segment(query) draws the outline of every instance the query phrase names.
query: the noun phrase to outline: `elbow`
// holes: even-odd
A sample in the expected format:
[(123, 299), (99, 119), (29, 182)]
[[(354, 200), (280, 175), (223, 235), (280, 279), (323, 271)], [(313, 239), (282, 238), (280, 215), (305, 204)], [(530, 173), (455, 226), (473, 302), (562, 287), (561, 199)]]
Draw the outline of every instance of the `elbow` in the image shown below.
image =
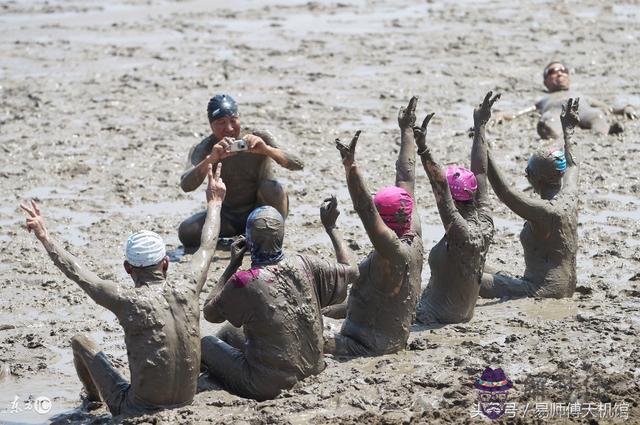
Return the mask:
[(299, 171), (304, 169), (304, 165), (303, 161), (297, 158), (288, 161), (288, 166), (287, 168), (291, 171)]

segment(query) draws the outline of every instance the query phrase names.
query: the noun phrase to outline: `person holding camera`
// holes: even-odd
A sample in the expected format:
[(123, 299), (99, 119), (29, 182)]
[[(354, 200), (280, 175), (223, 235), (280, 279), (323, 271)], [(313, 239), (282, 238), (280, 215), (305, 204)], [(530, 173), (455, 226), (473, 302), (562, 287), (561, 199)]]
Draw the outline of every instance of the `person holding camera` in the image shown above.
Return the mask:
[[(274, 207), (285, 219), (288, 214), (288, 196), (282, 184), (275, 180), (272, 171), (270, 158), (288, 170), (301, 170), (304, 164), (300, 158), (280, 148), (269, 132), (242, 133), (237, 103), (230, 95), (218, 94), (210, 99), (207, 108), (207, 113), (212, 133), (189, 150), (186, 169), (181, 177), (180, 185), (183, 191), (190, 192), (198, 188), (204, 180), (209, 164), (215, 166), (219, 162), (224, 163), (222, 178), (227, 185), (227, 194), (222, 207), (220, 237), (232, 237), (243, 233), (248, 215), (257, 207), (267, 205)], [(190, 248), (198, 246), (202, 227), (206, 217), (206, 211), (201, 211), (183, 221), (179, 227), (179, 239), (184, 246)], [(218, 145), (225, 148), (221, 151), (213, 148)]]

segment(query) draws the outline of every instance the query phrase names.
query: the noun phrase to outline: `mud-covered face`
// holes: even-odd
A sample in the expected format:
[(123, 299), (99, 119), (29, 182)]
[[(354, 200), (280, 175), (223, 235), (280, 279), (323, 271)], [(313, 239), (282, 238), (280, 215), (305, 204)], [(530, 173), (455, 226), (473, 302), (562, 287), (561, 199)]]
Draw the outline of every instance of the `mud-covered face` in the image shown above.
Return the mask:
[(479, 391), (478, 400), (481, 412), (491, 419), (496, 419), (504, 415), (506, 406), (508, 391), (497, 391), (493, 392), (489, 391)]
[(570, 86), (570, 77), (568, 69), (564, 65), (560, 63), (553, 63), (545, 68), (544, 75), (544, 84), (550, 92), (553, 92), (561, 90), (568, 90)]
[(225, 137), (230, 137), (236, 139), (240, 138), (240, 119), (237, 115), (235, 116), (228, 116), (219, 118), (210, 123), (211, 128), (214, 136), (219, 140), (223, 139)]

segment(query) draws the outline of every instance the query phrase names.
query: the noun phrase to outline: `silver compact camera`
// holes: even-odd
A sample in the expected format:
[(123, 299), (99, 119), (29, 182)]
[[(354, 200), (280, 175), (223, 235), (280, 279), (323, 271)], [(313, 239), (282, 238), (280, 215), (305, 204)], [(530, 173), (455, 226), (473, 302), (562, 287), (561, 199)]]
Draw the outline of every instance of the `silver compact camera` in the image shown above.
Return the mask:
[(246, 141), (242, 139), (237, 139), (239, 140), (235, 140), (232, 144), (231, 143), (228, 149), (229, 152), (239, 152), (248, 150), (248, 145)]

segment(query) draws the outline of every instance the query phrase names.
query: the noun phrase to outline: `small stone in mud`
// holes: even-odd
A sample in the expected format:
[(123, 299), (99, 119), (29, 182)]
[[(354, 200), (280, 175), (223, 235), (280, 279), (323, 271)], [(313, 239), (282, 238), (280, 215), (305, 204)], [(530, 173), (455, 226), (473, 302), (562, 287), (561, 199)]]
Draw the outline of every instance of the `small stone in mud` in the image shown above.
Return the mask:
[(426, 338), (424, 339), (415, 339), (409, 344), (408, 349), (412, 351), (422, 351), (426, 350), (427, 346), (427, 340)]
[(633, 276), (630, 278), (629, 277), (629, 281), (640, 281), (640, 272), (637, 273)]
[(577, 286), (575, 290), (577, 292), (583, 295), (590, 295), (593, 293), (593, 289), (589, 287), (583, 286)]

